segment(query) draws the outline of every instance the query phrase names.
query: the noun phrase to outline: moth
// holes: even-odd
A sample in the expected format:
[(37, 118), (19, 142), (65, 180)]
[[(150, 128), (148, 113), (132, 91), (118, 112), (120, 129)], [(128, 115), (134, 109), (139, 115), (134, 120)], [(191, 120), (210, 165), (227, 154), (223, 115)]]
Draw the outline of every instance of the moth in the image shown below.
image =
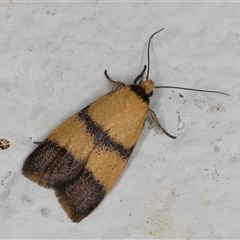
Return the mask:
[[(153, 36), (163, 30), (163, 28), (151, 35), (148, 44), (148, 67), (144, 66), (143, 71), (137, 76), (132, 85), (126, 85), (122, 82), (112, 80), (108, 75), (105, 69), (105, 75), (113, 87), (112, 91), (101, 97), (74, 115), (69, 118), (49, 134), (47, 138), (41, 142), (37, 148), (28, 156), (23, 165), (22, 172), (25, 177), (41, 186), (54, 189), (57, 198), (60, 204), (70, 219), (74, 222), (79, 222), (88, 215), (96, 208), (113, 186), (125, 167), (132, 152), (142, 132), (148, 113), (151, 117), (156, 127), (173, 139), (176, 137), (167, 132), (160, 124), (156, 115), (149, 107), (149, 100), (153, 93), (153, 88), (178, 88), (169, 86), (154, 86), (154, 82), (148, 78), (149, 74), (150, 62), (149, 52), (151, 40)], [(187, 90), (211, 92), (226, 94), (221, 92), (201, 90), (185, 88), (179, 88)], [(142, 78), (147, 68), (146, 78), (143, 82)]]

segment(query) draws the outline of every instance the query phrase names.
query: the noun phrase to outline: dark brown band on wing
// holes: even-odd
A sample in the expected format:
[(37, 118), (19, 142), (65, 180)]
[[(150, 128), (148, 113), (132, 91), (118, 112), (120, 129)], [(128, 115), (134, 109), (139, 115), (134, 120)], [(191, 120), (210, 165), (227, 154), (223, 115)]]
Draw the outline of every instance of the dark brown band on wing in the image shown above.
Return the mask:
[(81, 119), (85, 121), (86, 127), (87, 132), (91, 134), (91, 135), (94, 139), (94, 144), (101, 146), (110, 151), (115, 151), (119, 153), (122, 158), (127, 159), (128, 159), (131, 154), (133, 150), (135, 145), (130, 148), (126, 149), (122, 144), (117, 142), (108, 135), (108, 131), (105, 130), (92, 119), (88, 114), (87, 109), (88, 107), (85, 108), (78, 113), (78, 115)]
[(149, 96), (141, 86), (137, 85), (129, 85), (129, 86), (131, 90), (132, 91), (142, 100), (148, 104), (149, 104)]
[(84, 167), (83, 160), (82, 162), (74, 158), (74, 156), (65, 148), (60, 146), (55, 142), (51, 140), (46, 140), (40, 144), (29, 156), (25, 161), (23, 167), (22, 171), (25, 176), (30, 179), (42, 186), (47, 187), (54, 187), (59, 186), (57, 187), (63, 186), (77, 179), (82, 172)]
[(55, 192), (59, 202), (60, 203), (70, 219), (74, 222), (79, 222), (94, 210), (103, 199), (106, 194), (106, 191), (103, 185), (99, 181), (95, 179), (91, 171), (85, 169), (83, 173), (75, 182), (68, 185), (64, 188), (55, 188)]

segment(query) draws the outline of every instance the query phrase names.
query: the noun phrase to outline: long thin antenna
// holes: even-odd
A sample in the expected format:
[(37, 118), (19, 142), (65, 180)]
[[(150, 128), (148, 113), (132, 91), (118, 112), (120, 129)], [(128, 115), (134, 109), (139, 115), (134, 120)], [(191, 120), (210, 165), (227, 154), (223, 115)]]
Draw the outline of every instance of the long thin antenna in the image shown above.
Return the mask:
[(182, 87), (168, 86), (154, 86), (154, 88), (167, 88), (178, 89), (185, 90), (194, 91), (203, 92), (214, 93), (221, 94), (225, 95), (230, 96), (229, 94), (222, 92), (218, 91), (206, 90), (199, 89), (187, 88)]
[(146, 80), (147, 80), (149, 76), (150, 62), (150, 46), (151, 40), (153, 37), (155, 35), (161, 31), (165, 29), (163, 28), (159, 30), (151, 35), (151, 36), (148, 43), (147, 58), (148, 58), (147, 71)]
[[(200, 89), (188, 88), (172, 86), (154, 86), (154, 88), (168, 88), (184, 90), (195, 91), (201, 92), (214, 93), (220, 94), (228, 96), (230, 96), (229, 94), (222, 92), (218, 91), (206, 90)], [(149, 77), (150, 65), (150, 46), (152, 38), (158, 33), (165, 29), (163, 28), (159, 30), (152, 34), (150, 38), (148, 43), (147, 54), (147, 61), (148, 59), (147, 70), (146, 79), (147, 81)], [(139, 77), (141, 77), (144, 72), (144, 69), (143, 71), (137, 78), (134, 82), (136, 84), (138, 80)]]

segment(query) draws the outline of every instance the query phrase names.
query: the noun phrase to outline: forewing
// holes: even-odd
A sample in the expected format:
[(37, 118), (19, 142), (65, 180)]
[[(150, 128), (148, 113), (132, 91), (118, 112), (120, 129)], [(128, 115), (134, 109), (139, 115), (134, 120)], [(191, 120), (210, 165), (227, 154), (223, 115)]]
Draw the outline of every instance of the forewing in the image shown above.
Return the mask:
[(24, 176), (44, 187), (57, 187), (64, 186), (72, 182), (82, 174), (89, 155), (92, 150), (93, 142), (91, 137), (85, 130), (85, 123), (75, 114), (58, 127), (31, 153), (25, 161), (23, 167), (22, 172)]

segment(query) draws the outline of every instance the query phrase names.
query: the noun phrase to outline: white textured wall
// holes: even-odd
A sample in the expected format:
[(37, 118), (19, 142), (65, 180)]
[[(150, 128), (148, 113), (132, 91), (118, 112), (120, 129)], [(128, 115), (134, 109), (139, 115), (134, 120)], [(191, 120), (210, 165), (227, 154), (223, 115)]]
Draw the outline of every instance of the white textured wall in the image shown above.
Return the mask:
[[(0, 113), (0, 138), (4, 137), (11, 141), (11, 147), (4, 151), (0, 149), (0, 237), (5, 238), (179, 238), (240, 238), (240, 193), (239, 189), (240, 175), (240, 131), (239, 124), (240, 94), (240, 39), (240, 4), (230, 3), (111, 3), (98, 1), (89, 3), (67, 3), (15, 2), (0, 2), (0, 94), (1, 98)], [(78, 224), (71, 222), (59, 206), (52, 190), (42, 188), (24, 178), (21, 174), (21, 167), (24, 160), (35, 147), (32, 141), (40, 141), (46, 137), (50, 131), (68, 117), (111, 89), (102, 72), (107, 68), (111, 77), (129, 84), (140, 72), (146, 60), (146, 45), (150, 34), (163, 27), (166, 29), (154, 38), (151, 53), (152, 66), (150, 76), (157, 85), (173, 85), (223, 91), (230, 93), (231, 97), (213, 94), (190, 92), (175, 90), (155, 90), (150, 106), (157, 114), (162, 124), (171, 134), (178, 135), (175, 141), (153, 129), (149, 130), (150, 120), (146, 125), (145, 129), (124, 173), (112, 191), (91, 215)], [(178, 130), (178, 113), (185, 127)], [(179, 97), (180, 92), (185, 98)]]

